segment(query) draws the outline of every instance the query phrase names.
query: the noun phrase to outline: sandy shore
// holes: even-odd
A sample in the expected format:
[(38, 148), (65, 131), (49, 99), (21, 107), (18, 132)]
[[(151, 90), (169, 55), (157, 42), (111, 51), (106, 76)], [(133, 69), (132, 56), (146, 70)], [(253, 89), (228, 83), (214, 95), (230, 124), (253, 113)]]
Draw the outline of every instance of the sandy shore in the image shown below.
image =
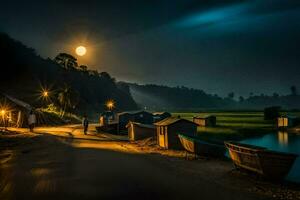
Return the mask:
[(185, 152), (169, 151), (163, 151), (151, 145), (146, 141), (138, 143), (129, 143), (125, 141), (112, 141), (107, 139), (91, 140), (87, 138), (77, 139), (73, 137), (57, 137), (51, 134), (34, 134), (24, 131), (20, 134), (0, 136), (0, 199), (185, 199), (189, 198), (202, 199), (268, 199), (272, 198), (283, 199), (300, 199), (300, 193), (299, 186), (288, 184), (275, 184), (266, 182), (253, 176), (233, 170), (231, 162), (224, 160), (210, 160), (202, 158), (195, 160), (185, 160)]

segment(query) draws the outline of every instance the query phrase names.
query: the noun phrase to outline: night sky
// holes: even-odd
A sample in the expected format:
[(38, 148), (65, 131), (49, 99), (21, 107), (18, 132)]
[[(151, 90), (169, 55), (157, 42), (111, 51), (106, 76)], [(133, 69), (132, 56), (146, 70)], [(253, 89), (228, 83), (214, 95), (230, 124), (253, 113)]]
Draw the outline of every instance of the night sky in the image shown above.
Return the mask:
[(80, 58), (78, 63), (87, 65), (91, 68), (108, 72), (119, 80), (141, 83), (153, 83), (173, 86), (182, 85), (202, 89), (208, 92), (224, 95), (232, 91), (239, 95), (248, 96), (249, 92), (272, 94), (273, 92), (288, 93), (290, 85), (300, 86), (300, 0), (274, 0), (248, 1), (212, 0), (208, 1), (192, 0), (153, 0), (127, 1), (123, 0), (97, 1), (73, 1), (69, 0), (55, 1), (17, 1), (11, 0), (0, 4), (0, 30), (7, 33), (12, 37), (35, 49), (43, 57), (53, 57), (60, 52), (75, 54), (74, 50), (79, 45), (87, 46), (88, 54)]

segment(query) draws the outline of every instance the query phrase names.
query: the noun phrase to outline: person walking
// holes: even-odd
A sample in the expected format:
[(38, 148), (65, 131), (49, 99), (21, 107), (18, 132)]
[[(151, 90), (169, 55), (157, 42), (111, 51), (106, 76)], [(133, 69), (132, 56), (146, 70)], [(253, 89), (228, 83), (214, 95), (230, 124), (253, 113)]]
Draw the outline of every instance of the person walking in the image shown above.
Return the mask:
[(85, 114), (82, 122), (85, 136), (87, 134), (87, 130), (88, 130), (89, 123), (88, 119), (86, 115)]
[(34, 126), (35, 128), (36, 120), (36, 116), (32, 110), (31, 110), (28, 117), (28, 121), (30, 132), (33, 132)]

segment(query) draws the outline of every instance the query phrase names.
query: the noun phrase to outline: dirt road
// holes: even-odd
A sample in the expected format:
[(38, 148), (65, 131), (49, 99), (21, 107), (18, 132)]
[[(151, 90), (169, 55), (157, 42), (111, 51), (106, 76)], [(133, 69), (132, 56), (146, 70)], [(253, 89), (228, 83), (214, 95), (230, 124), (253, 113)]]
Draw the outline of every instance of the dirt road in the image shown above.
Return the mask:
[[(156, 154), (145, 154), (122, 150), (123, 144), (106, 141), (101, 141), (59, 138), (48, 134), (29, 134), (23, 133), (22, 137), (13, 138), (13, 144), (1, 149), (0, 160), (4, 161), (0, 165), (0, 199), (97, 199), (186, 199), (190, 198), (197, 199), (245, 199), (265, 199), (267, 198), (247, 191), (247, 185), (235, 178), (230, 178), (231, 166), (228, 162), (210, 160), (188, 161), (181, 158), (163, 156)], [(11, 138), (1, 143), (2, 147), (12, 142)], [(104, 148), (103, 145), (109, 146), (112, 148)], [(102, 146), (102, 148), (94, 148), (98, 145)]]

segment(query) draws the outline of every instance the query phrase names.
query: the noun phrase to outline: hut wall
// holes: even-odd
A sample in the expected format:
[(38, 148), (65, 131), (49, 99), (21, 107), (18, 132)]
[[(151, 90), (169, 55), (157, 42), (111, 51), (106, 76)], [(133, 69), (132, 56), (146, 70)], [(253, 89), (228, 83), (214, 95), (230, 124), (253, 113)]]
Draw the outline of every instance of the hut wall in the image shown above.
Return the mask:
[(119, 130), (123, 130), (127, 127), (125, 126), (130, 122), (128, 121), (133, 121), (131, 120), (132, 118), (132, 116), (130, 114), (126, 113), (127, 114), (123, 114), (118, 116), (118, 120)]
[(128, 137), (130, 141), (133, 141), (135, 139), (134, 136), (134, 125), (131, 123), (128, 128)]
[(153, 128), (147, 127), (142, 127), (136, 124), (131, 123), (129, 127), (128, 128), (128, 132), (129, 140), (139, 140), (155, 136), (156, 130), (153, 126)]
[(280, 127), (288, 127), (289, 125), (288, 121), (289, 123), (289, 121), (287, 117), (279, 117), (278, 119), (277, 126)]
[(194, 118), (193, 121), (195, 123), (199, 126), (206, 126), (207, 122), (206, 123), (207, 120), (206, 119), (198, 118)]
[(299, 125), (300, 120), (298, 119), (300, 118), (294, 118), (284, 117), (281, 117), (277, 118), (277, 127), (293, 127)]
[(167, 130), (168, 130), (167, 126), (158, 126), (156, 127), (157, 135), (157, 143), (160, 147), (167, 148), (168, 148), (168, 139)]
[(216, 119), (215, 117), (199, 118), (195, 118), (197, 117), (193, 118), (193, 122), (197, 124), (199, 125), (197, 126), (216, 126)]

